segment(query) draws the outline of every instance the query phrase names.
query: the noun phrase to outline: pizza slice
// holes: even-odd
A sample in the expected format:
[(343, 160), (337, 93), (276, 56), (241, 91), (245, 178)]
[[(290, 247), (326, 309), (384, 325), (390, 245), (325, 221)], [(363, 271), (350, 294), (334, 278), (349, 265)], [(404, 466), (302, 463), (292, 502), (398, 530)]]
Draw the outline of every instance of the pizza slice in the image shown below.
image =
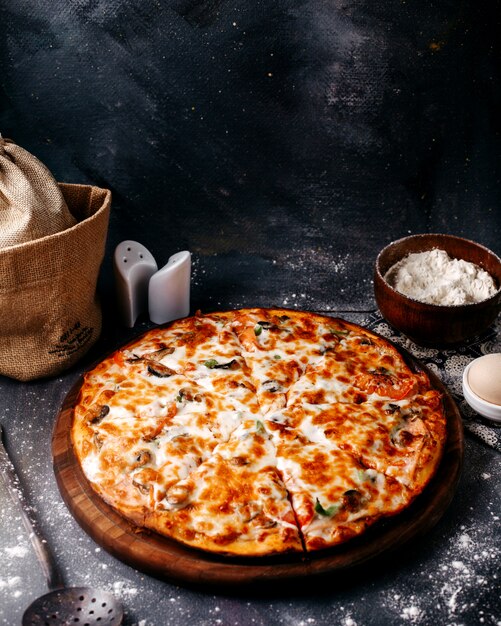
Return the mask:
[(260, 407), (263, 414), (285, 407), (289, 390), (303, 375), (306, 369), (321, 360), (323, 355), (337, 345), (344, 332), (344, 327), (341, 321), (303, 312), (265, 309), (247, 309), (236, 312), (233, 326), (242, 347), (242, 353), (250, 368), (250, 372), (255, 385)]
[(259, 406), (255, 397), (255, 387), (249, 375), (249, 369), (241, 354), (241, 348), (231, 328), (231, 318), (227, 313), (199, 315), (176, 322), (175, 328), (155, 329), (145, 334), (139, 344), (135, 343), (125, 348), (121, 353), (121, 357), (125, 363), (140, 361), (145, 365), (150, 375), (160, 378), (169, 377), (174, 373), (181, 374), (207, 390), (227, 396), (240, 403), (242, 407), (255, 413), (259, 413)]
[(445, 420), (440, 409), (441, 401), (439, 392), (430, 391), (422, 396), (414, 396), (412, 401), (388, 402), (381, 401), (373, 405), (341, 403), (329, 405), (312, 405), (294, 406), (270, 416), (266, 427), (272, 432), (281, 432), (294, 429), (310, 442), (328, 446), (332, 444), (349, 453), (367, 467), (394, 478), (414, 492), (420, 492), (429, 480), (441, 458), (444, 438)]
[(186, 479), (179, 482), (166, 491), (165, 498), (158, 502), (155, 510), (148, 514), (145, 521), (146, 526), (196, 548), (225, 554), (258, 556), (303, 550), (293, 513), (284, 484), (276, 467), (275, 448), (261, 421), (253, 419), (244, 422), (235, 430), (229, 441), (218, 445), (209, 459), (202, 464)]
[(289, 430), (286, 437), (282, 436), (277, 448), (277, 469), (281, 472), (297, 518), (306, 549), (312, 551), (337, 545), (361, 534), (368, 527), (383, 517), (397, 513), (410, 503), (412, 494), (406, 487), (393, 478), (363, 464), (348, 452), (334, 445), (313, 443), (296, 431)]
[(426, 374), (412, 370), (394, 345), (375, 334), (365, 329), (354, 325), (350, 325), (349, 331), (336, 349), (335, 354), (339, 381), (347, 381), (359, 392), (366, 395), (369, 402), (378, 400), (382, 398), (392, 401), (402, 400), (422, 391), (430, 389), (430, 383)]
[[(252, 418), (253, 414), (242, 407), (239, 401), (207, 390), (184, 376), (176, 373), (160, 377), (150, 372), (148, 364), (141, 359), (134, 358), (126, 365), (127, 379), (122, 376), (115, 381), (111, 374), (97, 385), (94, 376), (87, 377), (82, 388), (81, 401), (76, 407), (73, 431), (73, 440), (85, 473), (95, 489), (111, 504), (119, 504), (140, 517), (144, 510), (163, 498), (168, 488), (186, 477), (208, 458), (219, 443), (228, 440), (231, 434), (244, 419)], [(111, 358), (110, 371), (113, 371), (115, 354)]]
[(329, 350), (317, 361), (309, 365), (304, 373), (290, 389), (288, 395), (288, 405), (299, 404), (329, 404), (344, 402), (355, 404), (370, 403), (381, 400), (398, 401), (411, 397), (420, 392), (429, 389), (429, 381), (425, 374), (412, 371), (391, 345), (380, 346), (374, 342), (369, 344), (370, 338), (363, 335), (350, 333), (341, 340), (334, 350)]

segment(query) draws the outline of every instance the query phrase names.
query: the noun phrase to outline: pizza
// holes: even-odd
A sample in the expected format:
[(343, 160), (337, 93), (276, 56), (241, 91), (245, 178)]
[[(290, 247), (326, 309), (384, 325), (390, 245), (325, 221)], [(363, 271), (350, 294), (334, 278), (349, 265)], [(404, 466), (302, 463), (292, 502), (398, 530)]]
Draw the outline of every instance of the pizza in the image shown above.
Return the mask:
[(74, 452), (90, 485), (110, 506), (138, 527), (149, 529), (190, 547), (224, 555), (254, 556), (311, 552), (341, 544), (363, 533), (378, 520), (399, 514), (423, 491), (439, 465), (446, 438), (446, 420), (440, 392), (434, 389), (426, 373), (408, 363), (391, 343), (366, 329), (343, 320), (301, 311), (256, 308), (196, 315), (151, 330), (103, 360), (84, 377), (74, 409), (71, 435)]

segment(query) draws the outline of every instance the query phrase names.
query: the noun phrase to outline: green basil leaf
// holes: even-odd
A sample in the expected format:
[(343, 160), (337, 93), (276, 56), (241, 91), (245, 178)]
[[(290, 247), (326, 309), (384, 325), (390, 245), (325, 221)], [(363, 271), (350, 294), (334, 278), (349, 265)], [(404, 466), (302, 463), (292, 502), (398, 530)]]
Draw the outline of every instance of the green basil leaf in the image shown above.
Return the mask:
[(266, 432), (265, 429), (263, 422), (259, 420), (256, 420), (256, 432), (261, 434)]
[(329, 329), (331, 333), (332, 334), (338, 337), (343, 337), (347, 336), (350, 332), (349, 330), (341, 330), (330, 328)]
[(218, 363), (216, 359), (210, 359), (206, 361), (205, 360), (204, 364), (207, 368), (212, 369), (218, 365)]
[(317, 497), (314, 509), (316, 513), (323, 516), (330, 517), (334, 515), (338, 510), (339, 509), (338, 505), (332, 505), (326, 509), (322, 506), (320, 502)]

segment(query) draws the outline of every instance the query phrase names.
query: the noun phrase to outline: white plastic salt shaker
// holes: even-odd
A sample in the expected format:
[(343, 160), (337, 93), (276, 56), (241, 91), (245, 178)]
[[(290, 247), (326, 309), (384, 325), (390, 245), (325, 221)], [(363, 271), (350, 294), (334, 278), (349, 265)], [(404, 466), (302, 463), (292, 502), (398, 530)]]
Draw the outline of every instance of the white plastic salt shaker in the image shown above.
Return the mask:
[(114, 255), (114, 270), (119, 310), (124, 324), (130, 328), (134, 326), (138, 316), (148, 308), (148, 287), (151, 276), (157, 271), (158, 267), (153, 256), (146, 247), (136, 241), (125, 240), (116, 247)]
[(167, 264), (152, 276), (149, 283), (149, 313), (151, 321), (157, 324), (161, 324), (187, 316), (190, 309), (190, 286), (191, 264), (191, 255), (189, 251), (181, 251), (171, 256), (168, 260)]

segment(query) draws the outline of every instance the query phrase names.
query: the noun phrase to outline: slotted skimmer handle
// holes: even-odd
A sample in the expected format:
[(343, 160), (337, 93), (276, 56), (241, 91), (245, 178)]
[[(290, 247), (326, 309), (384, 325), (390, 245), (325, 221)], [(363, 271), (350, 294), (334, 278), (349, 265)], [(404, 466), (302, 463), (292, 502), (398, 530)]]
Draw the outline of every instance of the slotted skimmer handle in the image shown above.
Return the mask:
[(3, 443), (3, 430), (0, 423), (0, 474), (5, 484), (9, 494), (15, 506), (17, 506), (22, 520), (47, 582), (47, 585), (50, 590), (63, 587), (64, 583), (61, 575), (56, 565), (47, 543), (38, 529), (38, 525), (32, 513), (32, 509), (26, 500), (17, 474), (11, 460)]

